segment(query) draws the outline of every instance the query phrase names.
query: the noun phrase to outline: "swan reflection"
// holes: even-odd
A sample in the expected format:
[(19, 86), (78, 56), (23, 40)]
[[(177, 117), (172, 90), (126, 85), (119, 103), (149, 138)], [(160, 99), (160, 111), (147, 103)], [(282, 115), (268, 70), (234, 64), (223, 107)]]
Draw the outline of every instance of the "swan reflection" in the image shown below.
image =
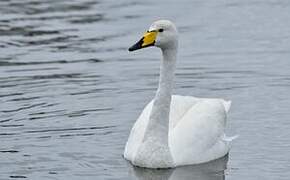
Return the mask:
[(149, 169), (131, 166), (131, 169), (130, 173), (133, 178), (133, 179), (140, 180), (188, 180), (192, 179), (201, 180), (224, 180), (225, 178), (224, 171), (226, 168), (228, 159), (228, 155), (225, 156), (221, 158), (204, 164), (187, 166), (179, 167), (172, 169)]

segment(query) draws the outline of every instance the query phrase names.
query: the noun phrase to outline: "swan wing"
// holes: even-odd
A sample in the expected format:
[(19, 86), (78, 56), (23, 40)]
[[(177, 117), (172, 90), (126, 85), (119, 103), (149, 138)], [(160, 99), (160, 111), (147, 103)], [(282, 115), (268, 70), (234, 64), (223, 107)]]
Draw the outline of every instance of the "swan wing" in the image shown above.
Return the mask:
[(195, 97), (190, 96), (186, 96), (174, 95), (172, 97), (170, 109), (169, 120), (169, 128), (172, 129), (177, 125), (182, 118), (188, 111), (192, 107), (197, 103), (201, 100), (200, 99)]
[[(228, 152), (229, 148), (229, 143), (224, 140), (225, 135), (224, 130), (225, 130), (227, 113), (230, 107), (230, 102), (227, 102), (221, 99), (215, 99), (195, 98), (195, 102), (177, 121), (175, 118), (175, 126), (172, 127), (169, 132), (169, 144), (172, 155), (176, 165), (181, 165), (194, 164), (206, 162), (223, 156)], [(171, 110), (175, 111), (174, 109)]]

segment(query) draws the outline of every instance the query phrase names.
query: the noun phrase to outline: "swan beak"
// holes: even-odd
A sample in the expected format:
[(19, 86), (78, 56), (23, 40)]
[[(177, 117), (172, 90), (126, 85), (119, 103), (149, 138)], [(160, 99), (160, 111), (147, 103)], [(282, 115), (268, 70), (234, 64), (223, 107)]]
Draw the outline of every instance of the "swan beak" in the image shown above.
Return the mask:
[(133, 51), (143, 48), (147, 47), (152, 46), (156, 43), (155, 42), (157, 35), (157, 31), (147, 31), (139, 41), (128, 49), (129, 51)]

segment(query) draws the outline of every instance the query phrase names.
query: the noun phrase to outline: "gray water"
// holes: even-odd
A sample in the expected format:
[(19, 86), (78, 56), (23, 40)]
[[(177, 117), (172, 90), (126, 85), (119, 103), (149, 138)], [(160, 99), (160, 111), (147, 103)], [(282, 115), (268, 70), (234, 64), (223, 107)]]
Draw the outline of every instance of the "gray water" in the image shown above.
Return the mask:
[[(155, 0), (140, 1), (134, 0), (1, 0), (0, 7), (0, 179), (27, 179), (38, 180), (55, 179), (60, 180), (97, 179), (189, 179), (210, 180), (289, 179), (290, 173), (290, 98), (289, 94), (290, 88), (290, 2), (283, 0), (181, 0), (177, 1)], [(180, 47), (176, 75), (175, 94), (203, 97), (220, 97), (232, 100), (232, 107), (229, 115), (227, 133), (231, 135), (240, 134), (239, 138), (235, 141), (228, 157), (207, 164), (160, 171), (152, 171), (133, 167), (122, 158), (123, 149), (132, 125), (146, 104), (152, 99), (157, 86), (160, 51), (156, 48), (149, 48), (128, 54), (127, 48), (139, 39), (153, 21), (161, 18), (171, 19), (177, 24), (180, 34)]]

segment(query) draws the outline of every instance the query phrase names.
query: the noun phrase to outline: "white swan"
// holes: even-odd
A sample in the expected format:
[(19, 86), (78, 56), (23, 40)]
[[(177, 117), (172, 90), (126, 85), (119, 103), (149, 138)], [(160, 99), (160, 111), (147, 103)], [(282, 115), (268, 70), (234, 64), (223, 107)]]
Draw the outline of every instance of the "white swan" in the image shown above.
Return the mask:
[(185, 165), (197, 164), (207, 162), (222, 157), (228, 153), (231, 139), (226, 137), (224, 132), (226, 123), (226, 118), (231, 102), (220, 99), (209, 99), (186, 96), (172, 95), (173, 82), (178, 43), (178, 35), (177, 30), (174, 24), (167, 20), (160, 20), (153, 23), (148, 31), (144, 34), (143, 38), (128, 50), (132, 51), (146, 47), (155, 46), (161, 48), (163, 57), (161, 62), (159, 86), (155, 97), (145, 108), (134, 125), (132, 129), (124, 151), (124, 158), (130, 161), (133, 165), (142, 167), (153, 168), (167, 168)]

